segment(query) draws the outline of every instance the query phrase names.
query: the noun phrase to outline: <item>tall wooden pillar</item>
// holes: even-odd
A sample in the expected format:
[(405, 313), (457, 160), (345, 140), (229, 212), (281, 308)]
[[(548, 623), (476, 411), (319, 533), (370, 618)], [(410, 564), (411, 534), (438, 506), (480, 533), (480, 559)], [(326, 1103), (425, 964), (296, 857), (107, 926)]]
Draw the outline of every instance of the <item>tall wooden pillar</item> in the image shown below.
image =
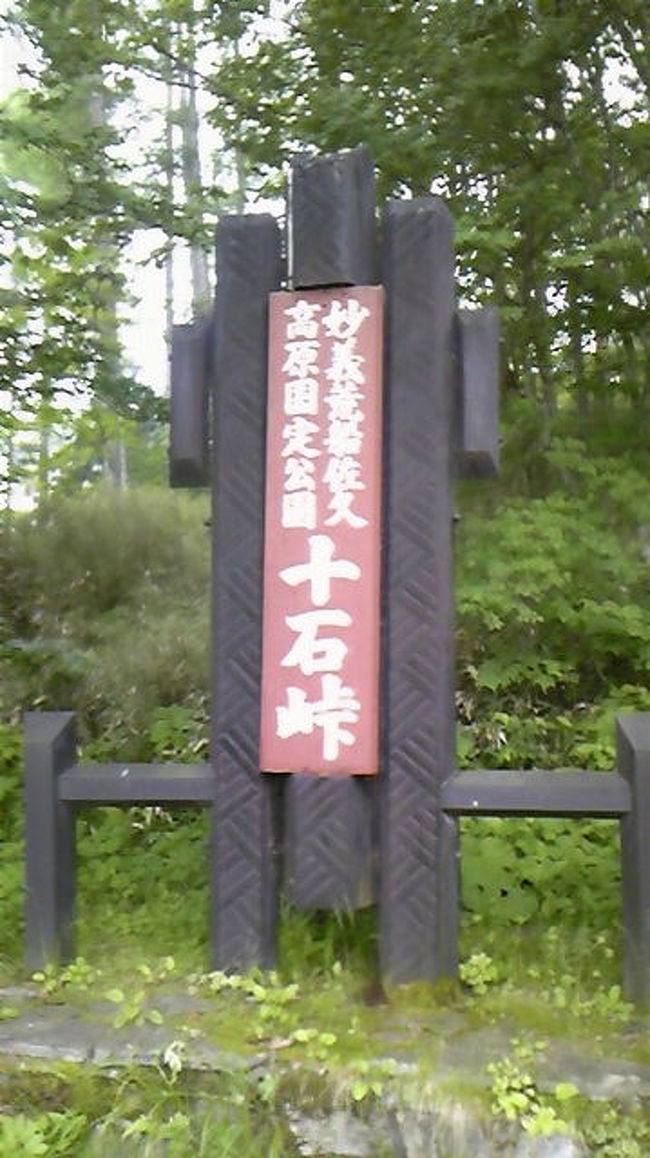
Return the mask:
[(268, 294), (281, 284), (280, 230), (269, 215), (223, 217), (217, 231), (217, 286), (212, 389), (212, 473), (213, 609), (212, 762), (216, 781), (212, 841), (212, 954), (215, 967), (244, 969), (273, 963), (277, 900), (278, 800), (283, 778), (260, 776), (258, 758), (260, 705), (263, 527)]
[[(371, 903), (376, 895), (376, 860), (374, 832), (375, 783), (367, 778), (324, 779), (305, 774), (294, 774), (287, 780), (285, 813), (286, 887), (288, 899), (300, 908), (349, 910)], [(370, 284), (377, 280), (374, 174), (371, 159), (365, 147), (334, 156), (297, 158), (292, 167), (289, 188), (289, 279), (292, 290)]]
[(381, 800), (380, 885), (380, 950), (382, 975), (393, 981), (430, 980), (456, 971), (457, 861), (455, 823), (441, 809), (441, 785), (454, 771), (454, 638), (452, 582), (452, 450), (455, 407), (453, 357), (455, 330), (453, 233), (451, 217), (440, 199), (429, 197), (389, 204), (384, 221), (384, 282), (387, 294), (386, 375), (384, 468), (386, 473), (382, 718), (384, 723), (383, 760), (379, 785)]

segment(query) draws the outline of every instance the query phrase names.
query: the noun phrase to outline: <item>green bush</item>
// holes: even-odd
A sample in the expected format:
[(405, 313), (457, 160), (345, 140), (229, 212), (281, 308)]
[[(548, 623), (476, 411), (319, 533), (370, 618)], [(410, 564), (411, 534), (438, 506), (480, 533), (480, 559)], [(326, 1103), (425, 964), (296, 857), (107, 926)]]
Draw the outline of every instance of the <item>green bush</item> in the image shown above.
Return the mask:
[(164, 585), (169, 592), (203, 591), (208, 580), (207, 535), (204, 525), (207, 509), (201, 499), (162, 489), (136, 489), (120, 491), (103, 485), (74, 497), (54, 501), (14, 524), (16, 579), (28, 585), (24, 593), (33, 596), (32, 616), (49, 619), (65, 615), (88, 622), (118, 606), (139, 601), (145, 587), (150, 590)]
[(154, 707), (197, 699), (206, 692), (208, 676), (209, 544), (205, 523), (207, 508), (204, 498), (160, 490), (118, 491), (102, 488), (58, 500), (39, 512), (4, 522), (0, 543), (10, 581), (0, 592), (0, 699), (10, 719), (25, 708), (70, 709), (79, 711), (83, 739), (131, 736), (135, 758), (143, 748), (142, 738)]
[(113, 758), (150, 759), (149, 723), (157, 708), (178, 706), (191, 708), (205, 703), (208, 685), (209, 616), (207, 598), (190, 605), (170, 607), (164, 600), (156, 599), (130, 613), (123, 611), (108, 618), (92, 651), (92, 664), (84, 679), (78, 683), (74, 696), (68, 698), (67, 706), (79, 710), (83, 724), (82, 740), (115, 744), (118, 736), (129, 740), (129, 748), (122, 753), (122, 741), (118, 745), (120, 753)]
[(618, 847), (618, 823), (614, 821), (482, 818), (462, 821), (462, 868), (463, 902), (466, 911), (490, 930), (537, 921), (545, 926), (560, 925), (566, 930), (584, 927), (598, 930), (616, 927), (620, 906), (620, 877)]
[(5, 725), (0, 720), (0, 814), (2, 818), (0, 848), (0, 967), (5, 959), (10, 959), (16, 954), (22, 921), (21, 904), (23, 877), (22, 808), (22, 738), (18, 727)]
[(514, 767), (592, 762), (599, 767), (611, 765), (611, 735), (603, 748), (601, 727), (604, 714), (610, 727), (613, 706), (650, 709), (650, 597), (645, 515), (650, 508), (650, 482), (621, 460), (589, 458), (583, 445), (568, 440), (557, 445), (547, 456), (547, 468), (556, 488), (539, 498), (505, 497), (497, 507), (470, 508), (459, 530), (457, 593), (458, 615), (458, 696), (462, 761)]
[[(536, 496), (508, 493), (503, 486), (467, 488), (461, 497), (464, 513), (458, 536), (458, 753), (461, 766), (611, 768), (613, 761), (614, 716), (621, 711), (650, 711), (650, 627), (649, 538), (650, 482), (623, 458), (589, 457), (582, 442), (566, 439), (535, 453)], [(209, 546), (204, 498), (151, 490), (117, 492), (102, 488), (56, 502), (36, 515), (16, 517), (0, 529), (0, 548), (10, 581), (0, 588), (0, 696), (4, 720), (16, 722), (22, 708), (66, 708), (78, 711), (84, 760), (202, 760), (208, 747)], [(463, 822), (464, 905), (470, 922), (492, 930), (531, 921), (599, 928), (616, 925), (618, 901), (616, 825), (612, 823), (491, 819)], [(104, 897), (117, 896), (114, 930), (137, 927), (153, 938), (171, 893), (193, 897), (183, 929), (187, 942), (205, 938), (205, 820), (152, 809), (90, 811), (80, 824), (82, 924), (90, 937), (100, 936)], [(7, 726), (0, 733), (0, 802), (7, 818), (0, 899), (7, 913), (5, 946), (18, 931), (21, 870), (18, 731)]]
[(0, 810), (3, 817), (2, 834), (4, 839), (16, 835), (16, 822), (21, 799), (20, 777), (22, 762), (22, 737), (18, 727), (6, 725), (0, 722)]

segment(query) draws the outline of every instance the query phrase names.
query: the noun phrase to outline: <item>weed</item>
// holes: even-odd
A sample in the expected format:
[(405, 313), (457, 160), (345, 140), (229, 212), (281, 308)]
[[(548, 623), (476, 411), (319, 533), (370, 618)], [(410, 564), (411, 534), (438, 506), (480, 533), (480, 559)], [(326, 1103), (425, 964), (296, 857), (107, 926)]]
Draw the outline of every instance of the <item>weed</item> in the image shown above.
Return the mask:
[(536, 1055), (546, 1047), (542, 1041), (532, 1045), (516, 1040), (512, 1042), (513, 1050), (511, 1055), (497, 1062), (491, 1063), (486, 1067), (491, 1080), (492, 1109), (495, 1115), (504, 1117), (511, 1122), (518, 1122), (530, 1136), (548, 1136), (553, 1134), (573, 1132), (572, 1122), (560, 1116), (560, 1109), (568, 1104), (579, 1092), (571, 1083), (558, 1083), (552, 1095), (544, 1095), (538, 1089), (534, 1076), (534, 1063)]
[(592, 1153), (597, 1154), (599, 1158), (645, 1158), (650, 1150), (650, 1122), (645, 1118), (639, 1108), (619, 1107), (614, 1104), (596, 1105), (589, 1106), (584, 1109), (583, 1136)]
[(159, 1010), (150, 1006), (146, 990), (137, 988), (127, 994), (122, 989), (114, 988), (107, 991), (105, 995), (107, 1000), (117, 1005), (118, 1009), (112, 1021), (114, 1028), (121, 1028), (128, 1025), (142, 1026), (146, 1024), (161, 1025), (163, 1021), (163, 1016)]
[(371, 1097), (379, 1099), (384, 1095), (387, 1080), (393, 1078), (397, 1070), (397, 1062), (391, 1058), (366, 1060), (359, 1059), (348, 1073), (348, 1079), (351, 1099), (358, 1104)]
[(0, 1158), (38, 1158), (42, 1155), (52, 1158), (67, 1158), (78, 1153), (78, 1144), (88, 1133), (89, 1123), (85, 1115), (68, 1110), (38, 1114), (33, 1117), (23, 1114), (0, 1114)]
[(37, 971), (32, 975), (32, 980), (38, 984), (41, 993), (47, 997), (58, 993), (67, 987), (82, 992), (87, 992), (93, 988), (101, 977), (101, 971), (87, 962), (81, 955), (65, 967), (60, 968), (52, 964), (48, 964), (43, 970)]
[(499, 979), (499, 971), (495, 962), (488, 954), (482, 952), (472, 954), (469, 958), (461, 963), (459, 969), (459, 975), (462, 982), (478, 995), (484, 995)]

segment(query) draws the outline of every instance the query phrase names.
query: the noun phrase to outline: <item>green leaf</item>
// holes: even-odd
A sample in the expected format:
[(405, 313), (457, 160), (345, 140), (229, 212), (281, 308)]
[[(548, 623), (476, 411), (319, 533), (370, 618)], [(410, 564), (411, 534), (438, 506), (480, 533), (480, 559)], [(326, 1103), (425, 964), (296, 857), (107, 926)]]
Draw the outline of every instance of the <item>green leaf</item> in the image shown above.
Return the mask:
[(573, 1083), (567, 1082), (560, 1082), (554, 1086), (554, 1096), (561, 1102), (566, 1102), (574, 1098), (579, 1095), (579, 1090)]

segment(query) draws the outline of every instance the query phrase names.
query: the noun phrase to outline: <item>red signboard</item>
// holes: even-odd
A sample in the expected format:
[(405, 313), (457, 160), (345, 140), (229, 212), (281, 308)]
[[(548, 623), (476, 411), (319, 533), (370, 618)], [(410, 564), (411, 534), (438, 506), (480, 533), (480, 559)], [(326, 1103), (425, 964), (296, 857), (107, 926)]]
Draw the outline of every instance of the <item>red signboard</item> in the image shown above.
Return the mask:
[(260, 766), (263, 771), (302, 772), (333, 776), (376, 773), (378, 769), (378, 705), (380, 589), (381, 422), (383, 290), (378, 286), (273, 293), (270, 297), (261, 736)]

